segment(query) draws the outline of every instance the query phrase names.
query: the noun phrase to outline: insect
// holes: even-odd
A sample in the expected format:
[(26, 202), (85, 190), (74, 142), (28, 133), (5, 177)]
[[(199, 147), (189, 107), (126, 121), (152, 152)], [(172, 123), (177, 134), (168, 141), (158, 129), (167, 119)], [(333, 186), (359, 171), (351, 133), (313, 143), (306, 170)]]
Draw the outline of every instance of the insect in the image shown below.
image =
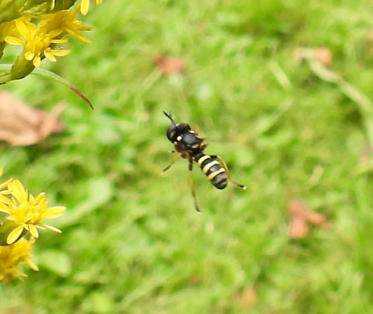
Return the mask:
[(223, 189), (227, 186), (228, 180), (242, 189), (246, 189), (245, 186), (234, 181), (230, 176), (230, 174), (226, 164), (220, 156), (216, 155), (209, 155), (202, 153), (207, 146), (203, 138), (200, 138), (196, 132), (192, 130), (189, 124), (181, 122), (177, 123), (173, 120), (171, 112), (169, 113), (163, 112), (167, 118), (171, 121), (171, 125), (167, 128), (167, 137), (172, 144), (173, 142), (176, 152), (169, 165), (163, 169), (163, 172), (167, 171), (180, 157), (188, 160), (188, 167), (190, 175), (190, 185), (194, 202), (195, 209), (200, 212), (196, 196), (194, 182), (192, 174), (193, 166), (193, 162), (196, 162), (212, 184), (219, 189)]

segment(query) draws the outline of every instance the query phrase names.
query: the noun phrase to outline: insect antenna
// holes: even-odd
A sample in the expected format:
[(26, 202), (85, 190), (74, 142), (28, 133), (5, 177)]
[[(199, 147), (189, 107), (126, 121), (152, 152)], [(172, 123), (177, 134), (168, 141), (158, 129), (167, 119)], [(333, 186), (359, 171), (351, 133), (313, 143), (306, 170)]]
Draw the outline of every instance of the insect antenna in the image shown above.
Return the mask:
[(164, 111), (163, 110), (164, 115), (170, 120), (173, 125), (175, 124), (175, 123), (172, 117), (172, 113), (171, 112), (167, 113)]

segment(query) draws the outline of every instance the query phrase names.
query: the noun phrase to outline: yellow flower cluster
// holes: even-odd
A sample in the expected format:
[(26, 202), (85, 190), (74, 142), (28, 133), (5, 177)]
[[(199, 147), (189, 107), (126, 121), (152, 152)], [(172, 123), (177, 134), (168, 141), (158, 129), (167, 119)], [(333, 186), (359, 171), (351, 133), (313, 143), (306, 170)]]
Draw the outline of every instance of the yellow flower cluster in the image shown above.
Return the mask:
[(7, 282), (15, 278), (23, 278), (25, 275), (17, 269), (17, 265), (23, 263), (29, 265), (33, 270), (38, 270), (36, 265), (30, 259), (32, 245), (39, 236), (38, 229), (48, 229), (52, 231), (60, 233), (61, 231), (56, 228), (41, 222), (44, 219), (60, 217), (66, 208), (61, 206), (53, 207), (48, 207), (48, 201), (44, 193), (41, 193), (35, 197), (29, 193), (23, 186), (21, 182), (15, 179), (10, 179), (0, 185), (0, 213), (2, 213), (1, 217), (5, 216), (0, 222), (0, 280)]
[(38, 271), (38, 267), (32, 262), (30, 258), (32, 246), (35, 241), (33, 239), (27, 240), (22, 238), (18, 241), (12, 245), (4, 246), (0, 246), (0, 280), (5, 282), (9, 282), (15, 278), (23, 279), (21, 278), (28, 276), (16, 268), (18, 264), (27, 264), (31, 268), (36, 271)]
[[(86, 43), (90, 43), (90, 41), (80, 33), (83, 31), (91, 30), (91, 26), (84, 25), (76, 18), (79, 11), (84, 15), (88, 14), (90, 0), (82, 0), (75, 8), (70, 6), (74, 5), (75, 0), (64, 1), (54, 0), (45, 0), (44, 2), (48, 5), (48, 9), (41, 5), (39, 0), (37, 8), (43, 8), (39, 10), (32, 8), (26, 9), (26, 4), (33, 0), (25, 1), (24, 7), (13, 8), (13, 11), (20, 12), (25, 12), (2, 22), (0, 19), (0, 59), (6, 45), (18, 45), (23, 47), (22, 51), (13, 65), (12, 69), (8, 72), (0, 73), (0, 84), (16, 79), (23, 78), (32, 72), (35, 67), (39, 67), (43, 59), (46, 58), (54, 63), (57, 57), (68, 55), (69, 50), (61, 49), (61, 45), (67, 42), (64, 35), (71, 35)], [(103, 0), (96, 0), (96, 4), (101, 4)]]

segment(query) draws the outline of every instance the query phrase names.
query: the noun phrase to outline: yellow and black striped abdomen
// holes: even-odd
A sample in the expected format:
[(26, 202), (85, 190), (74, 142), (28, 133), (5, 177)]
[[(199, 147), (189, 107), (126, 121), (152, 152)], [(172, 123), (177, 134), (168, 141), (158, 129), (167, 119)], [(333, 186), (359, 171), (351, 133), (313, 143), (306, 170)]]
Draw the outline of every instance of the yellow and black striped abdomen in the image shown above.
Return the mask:
[(223, 189), (226, 187), (227, 183), (227, 176), (225, 170), (221, 165), (214, 157), (208, 155), (202, 154), (198, 154), (200, 155), (195, 156), (194, 160), (196, 161), (208, 179), (215, 187), (219, 189)]

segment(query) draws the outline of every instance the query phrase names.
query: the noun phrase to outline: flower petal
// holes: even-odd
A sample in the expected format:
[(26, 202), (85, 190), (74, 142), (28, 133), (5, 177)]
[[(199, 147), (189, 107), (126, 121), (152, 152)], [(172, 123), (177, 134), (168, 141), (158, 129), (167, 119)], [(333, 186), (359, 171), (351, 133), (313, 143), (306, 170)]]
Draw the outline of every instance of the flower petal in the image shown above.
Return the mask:
[(26, 52), (25, 52), (24, 56), (26, 60), (31, 61), (34, 57), (34, 53), (30, 52), (32, 51), (28, 51)]
[(55, 227), (42, 223), (39, 224), (43, 227), (45, 227), (45, 228), (57, 233), (61, 233), (63, 232), (59, 229)]
[(18, 19), (14, 22), (16, 22), (16, 27), (20, 34), (26, 39), (30, 37), (30, 32), (26, 25), (22, 20), (23, 19)]
[(3, 190), (3, 191), (0, 192), (3, 194), (8, 193), (9, 195), (9, 191), (5, 191), (3, 189), (7, 187), (9, 183), (13, 181), (13, 179), (10, 179), (0, 184), (0, 190)]
[(49, 51), (45, 51), (44, 54), (47, 59), (53, 62), (56, 62), (56, 59), (54, 55)]
[[(12, 203), (10, 199), (2, 194), (0, 194), (0, 202), (5, 204), (8, 205)], [(1, 203), (0, 205), (0, 212), (1, 210)]]
[(46, 210), (48, 211), (46, 211), (42, 214), (41, 215), (42, 218), (41, 219), (53, 218), (61, 216), (66, 209), (65, 207), (61, 206), (57, 206), (55, 207), (51, 207)]
[(51, 53), (53, 53), (53, 55), (58, 56), (65, 56), (69, 54), (71, 52), (68, 50), (51, 50)]
[(40, 201), (41, 200), (45, 198), (46, 198), (46, 196), (44, 192), (39, 193), (36, 197), (35, 200), (36, 203), (39, 203)]
[(10, 190), (12, 195), (19, 201), (17, 202), (23, 203), (27, 202), (28, 198), (28, 194), (27, 192), (20, 181), (15, 179), (8, 185), (9, 190)]
[(24, 41), (16, 37), (10, 36), (6, 36), (3, 40), (9, 44), (16, 45), (22, 45), (22, 47), (25, 43)]
[(22, 225), (21, 225), (12, 230), (9, 234), (7, 238), (7, 244), (11, 244), (18, 240), (18, 239), (21, 235), (24, 229)]
[[(48, 34), (50, 38), (54, 38), (58, 36), (62, 33), (62, 30), (60, 30), (56, 29), (58, 30), (53, 30), (48, 33)], [(65, 39), (60, 39), (63, 40)], [(67, 41), (66, 39), (65, 42)]]
[(4, 208), (0, 208), (0, 212), (8, 214), (10, 213), (9, 208), (8, 210), (5, 206)]
[(55, 43), (62, 44), (67, 42), (67, 40), (65, 39), (53, 39), (52, 38), (51, 43)]
[(89, 10), (90, 0), (82, 0), (81, 6), (80, 9), (82, 15), (86, 15), (87, 14)]
[(39, 271), (39, 269), (35, 263), (30, 259), (29, 258), (25, 260), (26, 262), (30, 267), (32, 269), (35, 271)]
[(37, 229), (35, 225), (33, 224), (29, 224), (28, 227), (28, 229), (33, 237), (36, 238), (38, 238), (39, 234)]
[(91, 43), (91, 40), (90, 40), (76, 31), (71, 29), (67, 29), (66, 32), (73, 36), (74, 36), (83, 42), (87, 43)]
[(41, 63), (41, 59), (40, 56), (36, 56), (33, 60), (33, 64), (35, 67), (39, 67)]

